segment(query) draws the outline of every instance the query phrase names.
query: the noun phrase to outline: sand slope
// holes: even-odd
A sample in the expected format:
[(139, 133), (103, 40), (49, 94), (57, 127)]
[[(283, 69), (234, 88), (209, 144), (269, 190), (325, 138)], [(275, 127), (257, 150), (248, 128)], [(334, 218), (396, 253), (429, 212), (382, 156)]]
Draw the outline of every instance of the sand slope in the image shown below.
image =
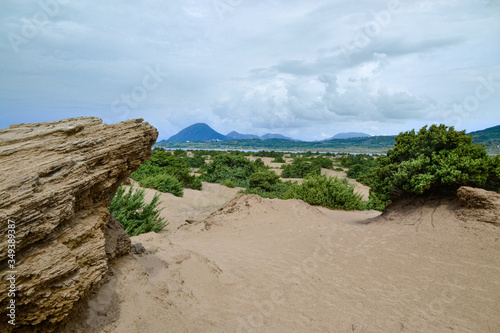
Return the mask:
[[(240, 195), (199, 223), (185, 224), (165, 232), (134, 237), (133, 242), (141, 242), (149, 253), (120, 259), (110, 282), (104, 285), (90, 302), (86, 322), (80, 324), (79, 332), (373, 332), (500, 332), (500, 260), (499, 229), (490, 224), (458, 221), (453, 212), (455, 203), (438, 201), (414, 209), (396, 210), (380, 218), (377, 212), (344, 212), (312, 207), (298, 200), (263, 199), (257, 196)], [(366, 224), (373, 217), (375, 222)]]

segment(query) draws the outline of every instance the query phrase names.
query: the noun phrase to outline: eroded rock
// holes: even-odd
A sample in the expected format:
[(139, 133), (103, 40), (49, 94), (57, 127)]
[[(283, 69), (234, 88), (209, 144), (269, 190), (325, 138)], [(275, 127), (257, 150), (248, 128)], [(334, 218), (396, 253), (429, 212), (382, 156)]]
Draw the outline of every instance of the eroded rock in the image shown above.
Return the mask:
[(469, 187), (460, 187), (457, 192), (460, 204), (460, 208), (458, 215), (463, 219), (470, 220), (474, 220), (482, 222), (491, 223), (500, 227), (500, 194), (482, 189)]
[[(7, 278), (12, 270), (8, 266), (8, 220), (15, 222), (16, 249), (15, 257), (16, 285), (15, 299), (16, 311), (16, 328), (32, 329), (40, 326), (46, 331), (63, 321), (101, 280), (108, 271), (108, 261), (130, 251), (130, 240), (119, 223), (110, 215), (108, 209), (110, 196), (127, 177), (144, 161), (149, 158), (158, 134), (156, 129), (141, 119), (131, 120), (111, 125), (103, 124), (99, 118), (87, 117), (69, 119), (53, 122), (14, 125), (0, 131), (0, 258), (2, 264), (0, 274), (2, 291), (8, 290)], [(6, 318), (7, 306), (11, 299), (5, 291), (0, 296), (0, 317)], [(13, 328), (3, 319), (0, 323), (0, 331), (7, 332)]]

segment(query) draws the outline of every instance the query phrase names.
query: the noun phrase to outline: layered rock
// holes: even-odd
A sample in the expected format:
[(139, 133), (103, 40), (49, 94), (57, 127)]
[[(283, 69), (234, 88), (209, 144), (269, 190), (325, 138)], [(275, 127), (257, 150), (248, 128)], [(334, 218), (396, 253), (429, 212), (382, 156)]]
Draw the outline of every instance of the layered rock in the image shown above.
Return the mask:
[[(99, 118), (88, 117), (68, 119), (52, 122), (14, 125), (0, 132), (0, 275), (2, 290), (0, 294), (0, 331), (5, 332), (13, 328), (7, 322), (7, 306), (11, 299), (6, 291), (9, 287), (7, 277), (16, 270), (15, 317), (16, 328), (51, 327), (64, 320), (107, 273), (109, 260), (128, 252), (130, 248), (130, 240), (119, 223), (109, 214), (108, 207), (111, 195), (126, 178), (144, 161), (149, 158), (158, 134), (156, 129), (141, 119), (127, 121), (111, 125), (103, 124)], [(8, 220), (15, 222), (16, 249), (14, 270), (8, 267)]]
[(458, 214), (462, 219), (469, 220), (474, 220), (489, 223), (500, 226), (500, 194), (482, 189), (469, 187), (460, 187), (457, 192), (461, 208)]

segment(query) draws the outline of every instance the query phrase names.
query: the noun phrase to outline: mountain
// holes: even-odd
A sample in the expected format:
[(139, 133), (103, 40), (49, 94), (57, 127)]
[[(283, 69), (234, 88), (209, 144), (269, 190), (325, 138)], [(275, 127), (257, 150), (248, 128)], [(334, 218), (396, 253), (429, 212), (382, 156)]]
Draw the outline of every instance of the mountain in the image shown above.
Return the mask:
[(500, 153), (500, 125), (492, 127), (483, 130), (467, 133), (473, 135), (473, 142), (480, 144), (484, 144), (487, 152), (491, 154), (495, 155)]
[(280, 134), (268, 133), (262, 136), (255, 135), (251, 134), (241, 134), (237, 132), (233, 131), (229, 133), (225, 136), (229, 139), (238, 140), (244, 140), (251, 139), (255, 138), (264, 140), (273, 139), (280, 139), (296, 141), (294, 139), (284, 136)]
[(229, 139), (238, 140), (242, 140), (256, 138), (260, 138), (260, 136), (251, 134), (241, 134), (235, 131), (233, 131), (229, 133), (225, 136)]
[(268, 133), (262, 136), (261, 135), (261, 139), (265, 140), (272, 139), (282, 139), (294, 141), (297, 141), (293, 139), (292, 138), (281, 135), (281, 134)]
[(211, 127), (204, 123), (196, 123), (180, 131), (180, 132), (166, 140), (166, 142), (175, 142), (198, 141), (225, 140), (227, 140), (226, 136), (222, 135), (211, 128)]
[(467, 133), (472, 135), (476, 141), (486, 141), (492, 139), (499, 139), (500, 137), (500, 125), (492, 127), (486, 129)]
[(359, 132), (347, 132), (345, 133), (339, 133), (334, 136), (330, 138), (325, 140), (326, 141), (334, 139), (345, 139), (356, 138), (371, 137), (371, 135), (365, 133)]

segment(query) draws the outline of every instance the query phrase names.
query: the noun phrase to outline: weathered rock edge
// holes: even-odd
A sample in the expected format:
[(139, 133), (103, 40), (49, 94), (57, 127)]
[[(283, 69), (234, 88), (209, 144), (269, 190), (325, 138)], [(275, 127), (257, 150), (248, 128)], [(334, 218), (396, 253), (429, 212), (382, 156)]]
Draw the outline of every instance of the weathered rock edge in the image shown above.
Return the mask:
[(16, 247), (15, 252), (16, 289), (15, 294), (15, 328), (25, 330), (46, 331), (63, 321), (92, 290), (108, 272), (108, 262), (114, 258), (129, 252), (130, 240), (119, 223), (108, 212), (110, 196), (129, 175), (151, 156), (151, 149), (158, 135), (157, 130), (142, 119), (136, 119), (110, 125), (103, 124), (101, 119), (93, 117), (81, 117), (52, 122), (14, 125), (0, 131), (0, 273), (2, 291), (0, 295), (0, 331), (5, 332), (12, 330), (12, 325), (7, 324), (7, 307), (11, 299), (8, 295), (9, 285), (7, 279), (11, 270), (8, 265), (8, 219), (15, 222)]

